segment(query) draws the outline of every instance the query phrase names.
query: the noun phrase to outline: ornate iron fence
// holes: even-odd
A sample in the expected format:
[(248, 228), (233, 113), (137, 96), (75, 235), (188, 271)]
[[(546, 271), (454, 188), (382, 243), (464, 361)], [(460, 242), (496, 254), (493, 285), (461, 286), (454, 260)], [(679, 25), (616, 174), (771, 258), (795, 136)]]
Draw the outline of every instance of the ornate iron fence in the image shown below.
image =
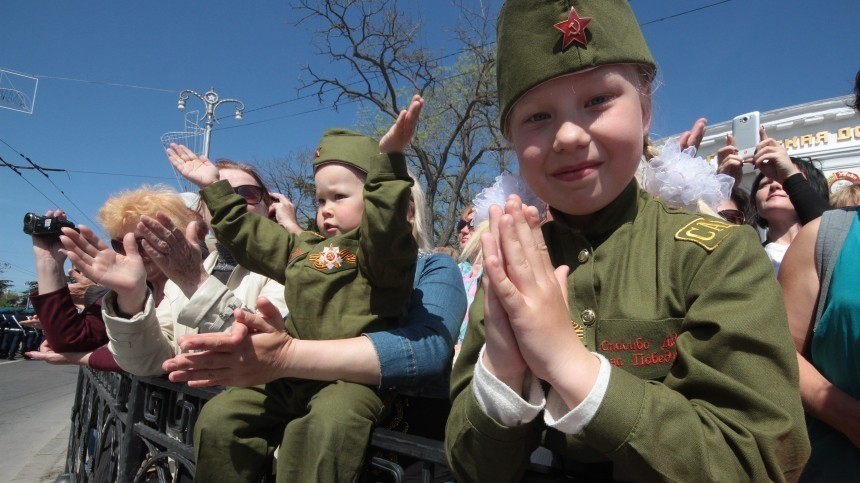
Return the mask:
[(75, 402), (72, 409), (71, 426), (65, 471), (77, 482), (183, 481), (193, 479), (194, 471), (192, 440), (194, 423), (203, 404), (216, 394), (219, 390), (190, 388), (159, 378), (139, 378), (120, 373), (102, 372), (83, 367), (79, 374)]
[[(212, 388), (198, 389), (169, 382), (166, 378), (136, 377), (122, 373), (102, 372), (83, 367), (79, 373), (75, 401), (73, 406), (65, 473), (73, 482), (189, 482), (194, 478), (193, 428), (202, 406), (221, 390)], [(372, 436), (363, 481), (405, 481), (408, 471), (410, 478), (426, 482), (446, 480), (447, 468), (442, 442), (386, 429), (376, 429)], [(559, 481), (548, 467), (533, 465), (525, 480), (532, 481)], [(275, 481), (273, 475), (266, 481)]]

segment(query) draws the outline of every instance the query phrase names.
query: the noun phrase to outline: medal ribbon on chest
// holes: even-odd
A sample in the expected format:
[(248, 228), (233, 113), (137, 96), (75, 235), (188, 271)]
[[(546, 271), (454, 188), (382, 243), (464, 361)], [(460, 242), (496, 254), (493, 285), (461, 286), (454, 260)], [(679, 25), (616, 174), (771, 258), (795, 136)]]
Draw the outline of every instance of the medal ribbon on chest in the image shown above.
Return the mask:
[(343, 263), (356, 264), (356, 256), (347, 249), (342, 249), (331, 244), (320, 252), (312, 254), (309, 258), (312, 263), (314, 268), (318, 270), (330, 270), (341, 267)]
[(584, 340), (584, 326), (579, 323), (571, 319), (571, 323), (577, 335), (581, 341)]

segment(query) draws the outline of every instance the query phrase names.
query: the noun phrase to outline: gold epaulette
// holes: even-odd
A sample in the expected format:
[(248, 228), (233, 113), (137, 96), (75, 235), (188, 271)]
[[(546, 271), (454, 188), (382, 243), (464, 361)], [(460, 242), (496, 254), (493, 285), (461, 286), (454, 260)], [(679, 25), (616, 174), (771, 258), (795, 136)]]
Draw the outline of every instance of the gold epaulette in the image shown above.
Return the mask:
[(720, 243), (724, 240), (732, 233), (732, 229), (738, 226), (724, 221), (713, 219), (706, 219), (700, 217), (681, 228), (675, 235), (676, 240), (692, 242), (702, 247), (709, 252), (711, 252), (718, 247)]

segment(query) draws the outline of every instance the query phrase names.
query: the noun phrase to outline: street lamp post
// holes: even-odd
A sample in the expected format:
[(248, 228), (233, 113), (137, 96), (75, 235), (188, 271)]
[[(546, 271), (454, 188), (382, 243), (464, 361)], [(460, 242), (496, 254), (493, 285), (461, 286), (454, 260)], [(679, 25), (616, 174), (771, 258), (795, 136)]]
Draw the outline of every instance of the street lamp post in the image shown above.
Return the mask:
[(234, 103), (239, 104), (235, 111), (235, 117), (237, 121), (243, 119), (244, 104), (240, 101), (236, 99), (220, 99), (214, 88), (209, 88), (211, 89), (202, 95), (192, 90), (187, 89), (180, 92), (178, 103), (178, 107), (179, 111), (184, 111), (186, 107), (186, 102), (190, 94), (203, 101), (206, 107), (206, 112), (204, 116), (206, 122), (204, 131), (203, 150), (202, 155), (208, 158), (209, 152), (212, 127), (215, 121), (215, 111), (218, 106), (225, 103)]

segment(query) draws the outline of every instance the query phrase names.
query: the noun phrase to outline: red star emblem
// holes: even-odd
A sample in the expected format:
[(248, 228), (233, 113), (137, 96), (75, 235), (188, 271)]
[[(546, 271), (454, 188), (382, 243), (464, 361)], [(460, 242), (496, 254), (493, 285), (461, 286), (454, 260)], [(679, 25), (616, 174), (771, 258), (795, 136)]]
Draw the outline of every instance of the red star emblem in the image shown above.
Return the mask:
[(589, 17), (580, 17), (573, 6), (571, 7), (568, 18), (564, 21), (554, 24), (554, 28), (563, 33), (563, 44), (562, 49), (566, 49), (571, 43), (576, 42), (583, 46), (587, 46), (587, 39), (585, 34), (585, 30), (588, 25), (593, 19)]

